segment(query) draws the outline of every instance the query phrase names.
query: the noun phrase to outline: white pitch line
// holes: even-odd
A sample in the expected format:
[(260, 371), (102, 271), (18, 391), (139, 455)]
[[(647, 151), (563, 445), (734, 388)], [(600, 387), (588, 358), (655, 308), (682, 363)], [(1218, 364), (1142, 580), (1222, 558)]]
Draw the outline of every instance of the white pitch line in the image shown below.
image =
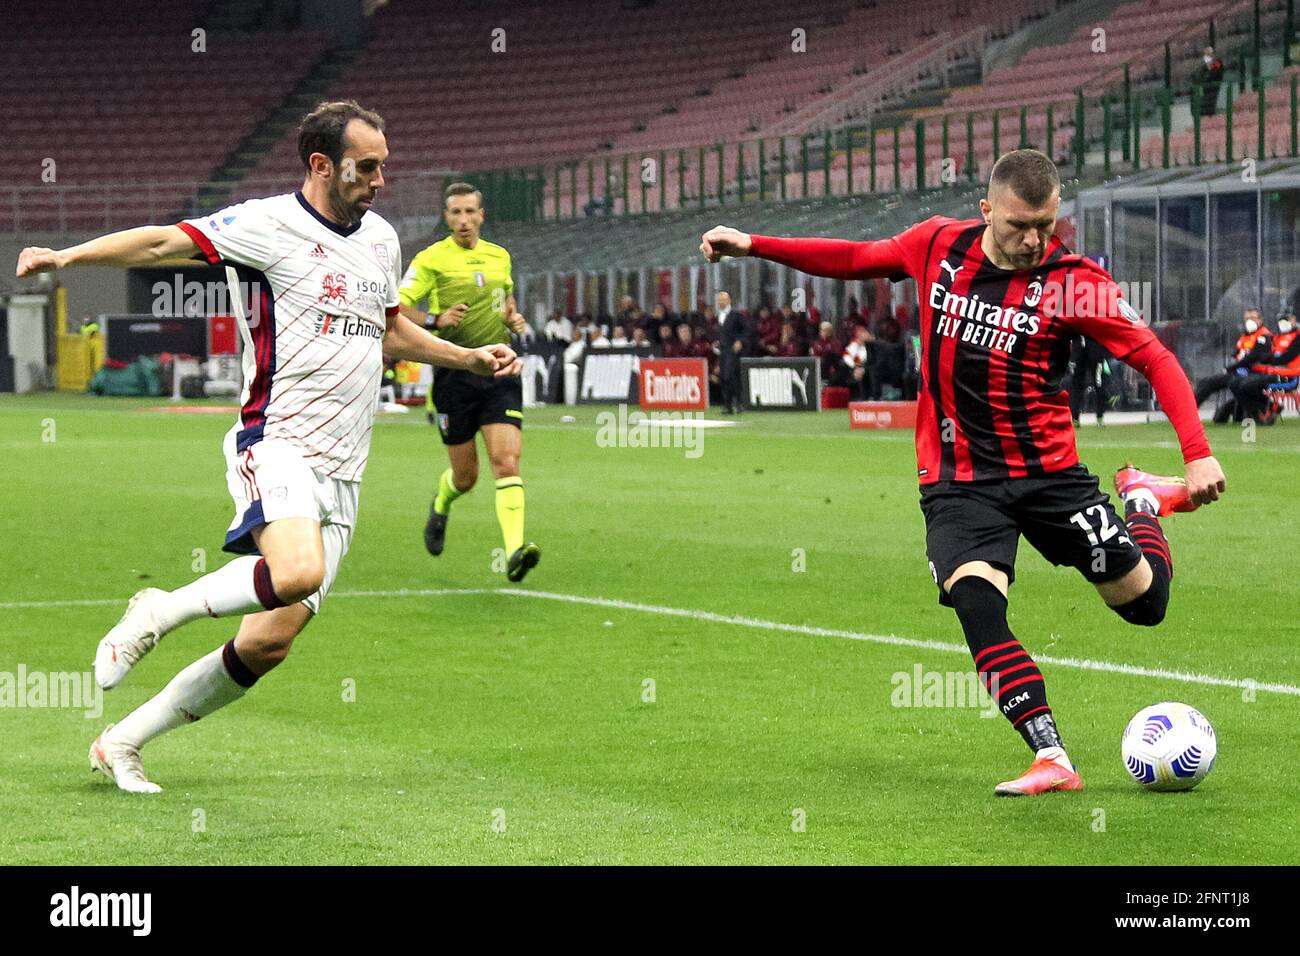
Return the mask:
[[(741, 616), (615, 600), (501, 587), (497, 593), (686, 618), (764, 630), (841, 638), (888, 645), (949, 652), (969, 656), (967, 646), (944, 642), (789, 624)], [(1223, 677), (1085, 659), (1035, 655), (1037, 661), (1063, 667), (1169, 680), (1192, 684), (1257, 690), (1300, 697), (1300, 686)]]
[[(498, 589), (486, 589), (445, 588), (447, 589), (412, 589), (330, 592), (329, 599), (350, 598), (386, 598), (427, 597), (465, 595), (477, 595), (496, 593)], [(0, 602), (0, 610), (29, 609), (46, 609), (72, 607), (112, 606), (126, 607), (127, 598), (104, 599), (28, 601)]]
[[(329, 596), (334, 599), (369, 598), (413, 598), (496, 594), (662, 615), (776, 632), (839, 638), (886, 645), (969, 655), (968, 647), (960, 644), (786, 623), (744, 616), (595, 597), (511, 588), (444, 588), (353, 591), (337, 592)], [(1087, 659), (1039, 655), (1034, 658), (1039, 662), (1068, 668), (1168, 680), (1195, 685), (1247, 689), (1300, 697), (1300, 686), (1285, 683), (1265, 682)], [(124, 606), (124, 599), (98, 599), (13, 602), (0, 602), (0, 610), (115, 605)]]

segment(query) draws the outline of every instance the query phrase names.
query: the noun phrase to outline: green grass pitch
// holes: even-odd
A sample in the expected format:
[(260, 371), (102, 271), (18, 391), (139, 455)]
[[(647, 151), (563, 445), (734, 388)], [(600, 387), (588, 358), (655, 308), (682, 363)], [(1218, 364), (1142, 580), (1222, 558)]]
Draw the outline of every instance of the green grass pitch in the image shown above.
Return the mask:
[[(70, 708), (3, 707), (0, 863), (654, 863), (1224, 864), (1297, 862), (1300, 806), (1290, 765), (1300, 712), (1300, 594), (1293, 576), (1300, 520), (1289, 503), (1300, 454), (1300, 426), (1290, 420), (1247, 441), (1233, 426), (1210, 432), (1230, 485), (1224, 502), (1165, 522), (1177, 567), (1169, 616), (1156, 630), (1126, 626), (1073, 571), (1054, 568), (1023, 546), (1011, 598), (1011, 627), (1043, 664), (1049, 697), (1086, 790), (1031, 799), (995, 800), (992, 785), (1025, 769), (1031, 755), (1008, 725), (971, 707), (893, 707), (896, 673), (967, 671), (957, 618), (938, 604), (926, 564), (910, 434), (849, 432), (844, 413), (746, 415), (740, 428), (708, 431), (699, 458), (677, 449), (599, 447), (595, 407), (529, 411), (523, 460), (529, 536), (543, 547), (542, 563), (514, 594), (493, 562), (499, 542), (489, 479), (455, 504), (444, 556), (426, 555), (420, 534), (444, 452), (420, 413), (379, 419), (361, 498), (359, 529), (332, 596), (285, 663), (232, 708), (161, 738), (144, 751), (146, 770), (166, 789), (154, 798), (125, 796), (89, 771), (85, 751), (95, 733), (158, 690), (177, 670), (234, 634), (235, 621), (199, 621), (169, 636), (104, 703), (99, 719)], [(139, 586), (175, 587), (192, 579), (196, 560), (215, 568), (230, 514), (219, 444), (230, 415), (156, 414), (153, 401), (42, 395), (0, 400), (7, 505), (0, 512), (0, 673), (88, 671), (95, 645)], [(1171, 698), (1202, 708), (1219, 732), (1219, 765), (1195, 792), (1144, 794), (1128, 778), (1118, 754), (1121, 728), (1140, 707)], [(1150, 470), (1175, 470), (1181, 460), (1167, 425), (1084, 429), (1082, 458), (1105, 479), (1128, 456)], [(1069, 659), (1204, 676), (1193, 681), (1067, 665)], [(890, 634), (937, 646), (851, 639)]]

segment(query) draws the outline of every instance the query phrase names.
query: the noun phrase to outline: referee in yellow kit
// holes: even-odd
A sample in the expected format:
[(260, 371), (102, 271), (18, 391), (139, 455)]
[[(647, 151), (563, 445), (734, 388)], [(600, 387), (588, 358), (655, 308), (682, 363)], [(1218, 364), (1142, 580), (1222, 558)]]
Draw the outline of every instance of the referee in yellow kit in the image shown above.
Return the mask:
[[(438, 426), (451, 463), (441, 475), (424, 534), (426, 547), (433, 556), (442, 554), (451, 504), (473, 487), (479, 474), (475, 435), (481, 431), (496, 484), (496, 510), (508, 556), (507, 579), (520, 582), (541, 557), (538, 545), (524, 541), (524, 490), (519, 468), (523, 411), (521, 379), (517, 376), (494, 378), (477, 376), (452, 369), (437, 368), (429, 395), (430, 417)], [(414, 256), (400, 286), (401, 313), (444, 339), (467, 348), (508, 341), (510, 333), (523, 333), (526, 319), (516, 310), (509, 252), (479, 237), (485, 214), (482, 193), (471, 184), (456, 181), (445, 188), (443, 213), (451, 234)]]

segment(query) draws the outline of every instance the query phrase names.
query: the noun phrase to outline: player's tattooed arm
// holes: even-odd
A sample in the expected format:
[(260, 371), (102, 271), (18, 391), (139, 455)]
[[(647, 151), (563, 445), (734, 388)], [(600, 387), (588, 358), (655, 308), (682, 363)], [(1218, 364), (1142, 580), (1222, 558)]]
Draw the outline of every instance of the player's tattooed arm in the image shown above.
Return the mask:
[(400, 312), (390, 318), (383, 340), (383, 352), (388, 357), (434, 365), (468, 370), (476, 374), (500, 377), (519, 374), (522, 364), (517, 355), (506, 345), (494, 345), (476, 349), (463, 348), (433, 335), (412, 322)]
[(145, 226), (101, 236), (78, 245), (59, 250), (37, 247), (25, 247), (19, 255), (16, 272), (17, 278), (52, 271), (75, 265), (88, 265), (129, 267), (153, 264), (166, 259), (192, 257), (200, 251), (193, 239), (177, 226)]

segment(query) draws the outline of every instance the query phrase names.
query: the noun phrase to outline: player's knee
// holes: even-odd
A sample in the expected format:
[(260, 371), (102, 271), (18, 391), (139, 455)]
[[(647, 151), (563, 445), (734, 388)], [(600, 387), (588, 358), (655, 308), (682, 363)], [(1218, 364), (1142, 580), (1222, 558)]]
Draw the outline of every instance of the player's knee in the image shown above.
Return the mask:
[(296, 603), (303, 600), (321, 588), (325, 574), (324, 564), (319, 555), (306, 554), (283, 560), (271, 568), (272, 583), (277, 597), (286, 604)]
[(247, 641), (245, 645), (237, 649), (240, 657), (247, 667), (260, 677), (286, 659), (292, 647), (297, 631), (286, 629), (271, 629)]
[(473, 466), (467, 467), (460, 469), (453, 469), (452, 481), (457, 491), (464, 493), (472, 489), (476, 483), (478, 478), (478, 467), (476, 462)]
[(519, 455), (515, 453), (502, 453), (491, 457), (491, 467), (496, 478), (514, 477), (519, 475)]
[(1169, 597), (1169, 582), (1165, 576), (1157, 574), (1152, 579), (1151, 584), (1142, 595), (1124, 604), (1112, 606), (1113, 610), (1126, 621), (1139, 626), (1152, 627), (1160, 624), (1165, 618)]

